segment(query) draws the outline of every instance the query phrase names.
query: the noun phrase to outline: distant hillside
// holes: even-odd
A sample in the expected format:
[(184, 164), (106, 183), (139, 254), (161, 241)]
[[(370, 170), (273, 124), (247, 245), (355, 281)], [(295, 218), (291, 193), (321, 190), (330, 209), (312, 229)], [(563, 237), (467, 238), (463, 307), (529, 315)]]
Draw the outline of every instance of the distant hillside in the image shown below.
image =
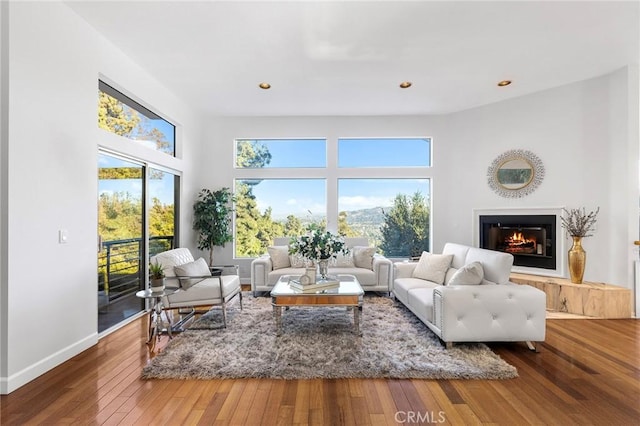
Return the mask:
[(372, 208), (350, 211), (346, 212), (347, 214), (347, 222), (349, 225), (356, 224), (379, 224), (383, 222), (384, 218), (383, 211), (383, 207), (376, 207)]
[[(348, 211), (347, 212), (347, 223), (352, 230), (359, 236), (367, 237), (370, 241), (371, 244), (380, 244), (381, 237), (380, 228), (381, 224), (384, 222), (383, 207), (376, 207), (372, 208)], [(318, 223), (324, 217), (313, 215), (311, 215), (301, 219), (303, 226), (313, 222)], [(281, 218), (280, 221), (284, 222), (285, 218)]]

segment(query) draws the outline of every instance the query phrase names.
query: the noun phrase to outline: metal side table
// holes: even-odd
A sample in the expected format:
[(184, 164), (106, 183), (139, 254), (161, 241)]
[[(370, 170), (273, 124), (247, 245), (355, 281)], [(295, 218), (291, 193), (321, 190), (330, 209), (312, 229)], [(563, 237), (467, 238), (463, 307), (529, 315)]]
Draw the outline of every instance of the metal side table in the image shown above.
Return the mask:
[[(162, 292), (153, 292), (149, 289), (138, 291), (135, 295), (140, 298), (148, 299), (151, 307), (148, 320), (148, 337), (147, 344), (150, 350), (154, 352), (157, 342), (163, 334), (167, 334), (171, 340), (172, 336), (172, 328), (173, 326), (170, 315), (163, 311), (164, 306), (162, 300), (162, 298), (180, 290), (176, 287), (166, 287)], [(166, 320), (167, 325), (166, 328), (162, 317), (163, 313)]]

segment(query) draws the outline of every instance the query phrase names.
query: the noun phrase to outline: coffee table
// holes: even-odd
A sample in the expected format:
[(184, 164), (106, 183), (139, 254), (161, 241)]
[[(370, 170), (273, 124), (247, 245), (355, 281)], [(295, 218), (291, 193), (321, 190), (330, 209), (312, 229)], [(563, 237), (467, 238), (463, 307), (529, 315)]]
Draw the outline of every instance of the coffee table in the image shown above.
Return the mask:
[(364, 292), (356, 277), (352, 275), (341, 274), (336, 276), (339, 283), (339, 287), (310, 293), (305, 293), (299, 290), (292, 288), (289, 284), (290, 279), (299, 279), (299, 275), (285, 275), (281, 277), (275, 285), (270, 294), (272, 299), (272, 303), (276, 325), (277, 334), (281, 336), (282, 330), (282, 308), (288, 308), (297, 306), (320, 307), (338, 307), (343, 306), (353, 310), (354, 314), (354, 329), (357, 335), (361, 335), (360, 328), (360, 324)]

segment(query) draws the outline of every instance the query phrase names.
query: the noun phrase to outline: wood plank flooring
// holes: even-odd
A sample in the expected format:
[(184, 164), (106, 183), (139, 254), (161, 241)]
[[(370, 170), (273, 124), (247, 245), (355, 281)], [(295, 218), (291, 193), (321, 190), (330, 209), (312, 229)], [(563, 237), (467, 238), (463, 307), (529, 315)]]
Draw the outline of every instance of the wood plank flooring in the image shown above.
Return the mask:
[(640, 321), (632, 319), (612, 320), (547, 320), (547, 338), (540, 353), (530, 352), (523, 343), (491, 344), (493, 350), (518, 369), (519, 377), (511, 380), (366, 380), (352, 379), (330, 380), (158, 380), (144, 381), (139, 378), (140, 370), (151, 357), (143, 341), (146, 331), (146, 316), (105, 337), (95, 346), (8, 395), (0, 397), (0, 425), (68, 424), (83, 425), (103, 424), (108, 425), (224, 425), (228, 424), (249, 425), (337, 425), (449, 424), (460, 425), (483, 424), (522, 425), (530, 424), (567, 425), (640, 425)]

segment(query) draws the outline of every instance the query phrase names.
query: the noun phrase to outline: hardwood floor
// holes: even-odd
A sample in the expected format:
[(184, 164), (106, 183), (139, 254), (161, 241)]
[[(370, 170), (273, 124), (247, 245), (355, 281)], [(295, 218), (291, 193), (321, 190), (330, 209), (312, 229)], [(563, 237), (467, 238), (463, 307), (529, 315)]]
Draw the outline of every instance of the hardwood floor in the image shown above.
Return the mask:
[(238, 380), (140, 380), (140, 369), (151, 358), (143, 341), (146, 331), (146, 318), (142, 318), (105, 337), (95, 346), (10, 394), (0, 397), (0, 425), (60, 424), (136, 424), (171, 425), (194, 424), (285, 424), (370, 424), (381, 425), (404, 424), (476, 424), (623, 425), (640, 424), (640, 320), (547, 320), (547, 338), (540, 353), (530, 352), (523, 343), (490, 345), (494, 351), (518, 369), (519, 377), (515, 379), (490, 381), (468, 380), (297, 380), (293, 381), (252, 379)]

